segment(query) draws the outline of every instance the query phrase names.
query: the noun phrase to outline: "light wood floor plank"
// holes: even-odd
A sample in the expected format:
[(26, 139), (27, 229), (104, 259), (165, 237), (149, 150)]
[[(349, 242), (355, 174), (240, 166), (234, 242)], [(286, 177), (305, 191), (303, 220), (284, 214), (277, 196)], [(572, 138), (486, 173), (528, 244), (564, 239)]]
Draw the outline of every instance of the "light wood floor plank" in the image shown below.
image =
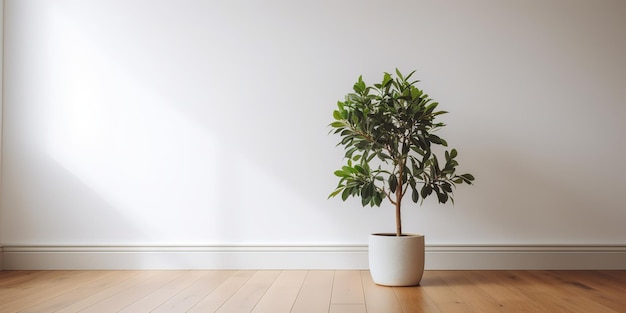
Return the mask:
[(361, 277), (363, 285), (365, 301), (368, 313), (402, 313), (403, 310), (398, 298), (393, 288), (376, 285), (372, 279), (369, 271), (361, 271)]
[(367, 310), (365, 304), (332, 304), (330, 308), (329, 313), (367, 313)]
[(77, 283), (90, 282), (97, 279), (102, 274), (94, 272), (55, 271), (44, 273), (36, 279), (26, 284), (23, 284), (24, 289), (20, 290), (16, 293), (9, 293), (10, 297), (16, 297), (12, 299), (1, 300), (1, 311), (16, 312), (26, 304), (29, 307), (36, 306), (55, 298), (74, 288)]
[(176, 271), (177, 277), (165, 285), (120, 311), (120, 313), (151, 312), (160, 306), (177, 295), (183, 290), (193, 284), (206, 274), (204, 271)]
[(363, 284), (360, 271), (353, 270), (351, 271), (336, 271), (332, 289), (330, 312), (365, 312), (365, 301)]
[(447, 285), (452, 290), (458, 295), (462, 302), (466, 304), (475, 312), (488, 313), (500, 313), (504, 311), (503, 308), (504, 305), (499, 302), (490, 294), (479, 288), (466, 277), (464, 272), (452, 271), (440, 271), (436, 273)]
[[(492, 276), (499, 279), (501, 286), (509, 289), (527, 299), (527, 303), (533, 303), (533, 307), (538, 306), (541, 311), (552, 312), (573, 312), (568, 308), (568, 304), (563, 301), (559, 298), (554, 298), (549, 293), (551, 287), (529, 277), (529, 276), (532, 271), (518, 272), (520, 271), (501, 271), (497, 272), (494, 272)], [(525, 307), (524, 310), (528, 310), (533, 311)]]
[[(34, 294), (41, 290), (45, 290), (50, 287), (51, 282), (57, 281), (59, 278), (67, 272), (55, 272), (44, 271), (40, 272), (26, 272), (24, 280), (17, 277), (11, 279), (13, 282), (2, 287), (3, 292), (0, 295), (0, 303), (6, 304), (17, 298), (20, 298)], [(15, 288), (12, 286), (19, 286), (19, 288)]]
[(121, 281), (110, 285), (96, 291), (92, 294), (82, 298), (78, 298), (71, 304), (55, 312), (64, 313), (72, 313), (81, 311), (86, 309), (120, 293), (127, 289), (139, 284), (146, 280), (158, 275), (157, 272), (149, 271), (120, 271), (118, 272), (114, 272), (114, 276), (121, 278)]
[(564, 294), (562, 294), (560, 290), (558, 295), (553, 294), (556, 286), (548, 282), (546, 279), (542, 278), (533, 277), (533, 271), (520, 272), (516, 271), (507, 271), (511, 287), (518, 291), (521, 294), (525, 296), (531, 301), (539, 305), (544, 311), (549, 312), (561, 313), (572, 312), (593, 312), (591, 311), (581, 311), (581, 309), (572, 304), (567, 300), (563, 298)]
[[(69, 288), (65, 290), (59, 288), (55, 288), (59, 295), (50, 299), (39, 303), (19, 312), (22, 313), (53, 312), (60, 310), (76, 302), (76, 299), (81, 299), (108, 287), (118, 283), (125, 279), (121, 275), (117, 275), (113, 272), (107, 271), (94, 271), (89, 273), (95, 274), (94, 279), (91, 281), (80, 278)], [(77, 273), (72, 275), (79, 275)]]
[(577, 293), (583, 296), (588, 297), (593, 301), (613, 310), (619, 311), (623, 310), (626, 311), (623, 303), (623, 299), (626, 294), (626, 283), (622, 283), (615, 279), (615, 277), (607, 276), (602, 277), (587, 271), (566, 271), (554, 273), (555, 279), (558, 279), (563, 282), (578, 288)]
[(517, 288), (509, 288), (511, 287), (503, 276), (498, 275), (498, 272), (476, 271), (467, 271), (463, 272), (470, 282), (470, 287), (473, 286), (481, 290), (496, 300), (501, 306), (503, 312), (529, 313), (540, 312), (545, 310), (536, 304), (517, 290)]
[(42, 271), (0, 271), (0, 290), (9, 287), (14, 286), (18, 284), (22, 284), (29, 280), (31, 280), (38, 276), (42, 274)]
[(303, 285), (292, 309), (291, 313), (325, 313), (329, 312), (332, 290), (335, 272), (333, 271), (309, 271), (303, 283)]
[(252, 311), (252, 313), (289, 313), (294, 305), (297, 296), (303, 284), (304, 280), (307, 275), (307, 271), (283, 271), (274, 282)]
[(161, 313), (169, 313), (186, 312), (210, 293), (235, 272), (233, 271), (213, 271), (209, 272), (205, 272), (205, 274), (191, 285), (174, 296), (161, 305), (155, 310), (150, 312)]
[(280, 271), (257, 271), (245, 284), (216, 311), (220, 313), (250, 313), (269, 288), (280, 273)]
[(404, 312), (419, 313), (441, 313), (432, 299), (427, 294), (425, 289), (429, 288), (427, 283), (431, 281), (431, 276), (435, 275), (427, 271), (424, 274), (421, 285), (412, 287), (392, 287)]
[(6, 275), (6, 281), (0, 281), (0, 303), (5, 304), (13, 300), (15, 300), (29, 294), (29, 290), (36, 288), (38, 281), (50, 279), (54, 279), (52, 273), (42, 272), (28, 272), (24, 271), (22, 272), (15, 272), (20, 274), (16, 276), (10, 275)]
[[(420, 284), (427, 295), (441, 312), (462, 313), (470, 313), (474, 312), (454, 290), (449, 287), (446, 283), (439, 275), (439, 271), (428, 271), (423, 278)], [(481, 313), (480, 311), (475, 313)]]
[(238, 290), (255, 274), (255, 271), (239, 271), (234, 273), (219, 286), (188, 311), (197, 313), (214, 312), (216, 311)]
[[(552, 290), (559, 290), (560, 299), (563, 306), (570, 310), (583, 309), (587, 312), (602, 313), (620, 313), (618, 312), (592, 300), (594, 290), (581, 282), (577, 282), (573, 284), (569, 283), (564, 283), (561, 278), (555, 278), (551, 273), (551, 271), (543, 272), (533, 271), (529, 272), (529, 277), (540, 281), (544, 284), (551, 287)], [(554, 293), (554, 291), (545, 293)]]
[(363, 288), (360, 271), (353, 270), (351, 271), (337, 271), (335, 274), (331, 299), (331, 304), (364, 304), (365, 302)]
[[(586, 282), (593, 284), (596, 287), (602, 290), (606, 290), (607, 292), (612, 293), (617, 290), (621, 291), (622, 294), (626, 294), (626, 275), (624, 275), (625, 271), (563, 271), (562, 274), (572, 274), (568, 277), (575, 277), (572, 279), (581, 279)], [(621, 274), (624, 277), (620, 277)]]
[(157, 290), (176, 278), (179, 273), (168, 271), (164, 271), (150, 277), (137, 284), (125, 289), (120, 292), (109, 297), (81, 311), (83, 313), (94, 313), (117, 312), (132, 304)]
[(550, 271), (548, 276), (554, 280), (564, 285), (563, 288), (568, 290), (574, 296), (584, 297), (608, 309), (619, 312), (626, 311), (626, 308), (621, 300), (626, 294), (626, 284), (612, 280), (598, 280), (599, 275), (592, 275), (586, 271)]

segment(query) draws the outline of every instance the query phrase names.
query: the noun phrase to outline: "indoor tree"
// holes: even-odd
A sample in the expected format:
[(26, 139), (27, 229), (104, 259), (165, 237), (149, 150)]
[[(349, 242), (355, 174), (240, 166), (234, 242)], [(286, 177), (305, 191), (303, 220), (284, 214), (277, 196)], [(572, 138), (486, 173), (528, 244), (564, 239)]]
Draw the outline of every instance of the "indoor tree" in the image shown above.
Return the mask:
[(433, 133), (445, 125), (434, 120), (438, 116), (448, 112), (437, 110), (438, 103), (433, 101), (429, 96), (416, 86), (418, 80), (410, 80), (415, 71), (405, 76), (396, 68), (396, 78), (386, 72), (381, 83), (368, 86), (360, 76), (353, 87), (353, 92), (347, 94), (344, 101), (338, 101), (337, 108), (333, 113), (334, 120), (331, 124), (331, 132), (340, 136), (342, 140), (337, 144), (344, 147), (346, 164), (334, 173), (339, 179), (339, 184), (329, 197), (340, 195), (344, 201), (351, 196), (360, 197), (362, 205), (379, 206), (385, 198), (395, 206), (396, 222), (396, 236), (402, 236), (401, 207), (403, 197), (410, 192), (412, 202), (417, 203), (434, 194), (439, 203), (454, 202), (452, 195), (455, 185), (464, 183), (472, 184), (474, 176), (470, 174), (456, 174), (458, 153), (456, 149), (444, 150), (444, 159), (438, 158), (433, 150), (435, 146), (447, 147), (447, 141)]

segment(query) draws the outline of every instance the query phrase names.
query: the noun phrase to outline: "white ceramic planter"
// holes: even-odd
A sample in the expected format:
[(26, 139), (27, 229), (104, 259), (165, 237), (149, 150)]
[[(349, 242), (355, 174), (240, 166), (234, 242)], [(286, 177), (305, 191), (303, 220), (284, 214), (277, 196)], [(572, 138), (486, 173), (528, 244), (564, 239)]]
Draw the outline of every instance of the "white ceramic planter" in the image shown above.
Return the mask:
[(378, 234), (371, 234), (369, 238), (369, 260), (370, 272), (373, 280), (376, 284), (388, 286), (414, 286), (419, 284), (423, 275), (424, 270), (425, 250), (424, 236), (417, 234), (406, 234), (399, 237), (391, 233), (382, 233)]

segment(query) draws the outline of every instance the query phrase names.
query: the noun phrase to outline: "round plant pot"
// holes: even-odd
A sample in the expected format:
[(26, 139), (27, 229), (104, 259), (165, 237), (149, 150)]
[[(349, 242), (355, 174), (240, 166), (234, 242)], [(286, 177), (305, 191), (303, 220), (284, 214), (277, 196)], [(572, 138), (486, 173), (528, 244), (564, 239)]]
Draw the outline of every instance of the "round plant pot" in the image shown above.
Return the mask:
[(377, 234), (371, 234), (369, 238), (369, 260), (370, 272), (373, 280), (376, 284), (388, 286), (412, 286), (419, 285), (424, 271), (425, 249), (424, 236), (419, 234), (405, 234), (397, 237), (395, 233), (379, 233)]

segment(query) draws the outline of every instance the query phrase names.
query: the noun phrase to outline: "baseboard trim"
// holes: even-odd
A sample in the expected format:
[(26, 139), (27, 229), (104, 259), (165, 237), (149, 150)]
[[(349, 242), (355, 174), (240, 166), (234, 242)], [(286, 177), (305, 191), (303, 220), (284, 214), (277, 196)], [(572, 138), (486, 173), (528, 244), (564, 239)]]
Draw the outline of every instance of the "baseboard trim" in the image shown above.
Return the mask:
[(459, 246), (447, 245), (439, 245), (426, 247), (427, 255), (426, 267), (433, 269), (452, 270), (456, 269), (463, 270), (576, 270), (626, 270), (626, 245), (463, 245)]
[[(1, 248), (2, 267), (6, 270), (107, 270), (182, 269), (368, 269), (367, 245), (244, 245), (172, 246), (70, 246), (48, 245), (44, 246), (6, 245)], [(626, 245), (426, 245), (426, 269), (436, 270), (626, 270)]]
[(257, 245), (165, 246), (12, 246), (4, 246), (4, 268), (14, 270), (67, 270), (71, 269), (84, 270), (110, 269), (115, 270), (153, 269), (356, 269), (367, 268), (367, 247), (362, 245)]

